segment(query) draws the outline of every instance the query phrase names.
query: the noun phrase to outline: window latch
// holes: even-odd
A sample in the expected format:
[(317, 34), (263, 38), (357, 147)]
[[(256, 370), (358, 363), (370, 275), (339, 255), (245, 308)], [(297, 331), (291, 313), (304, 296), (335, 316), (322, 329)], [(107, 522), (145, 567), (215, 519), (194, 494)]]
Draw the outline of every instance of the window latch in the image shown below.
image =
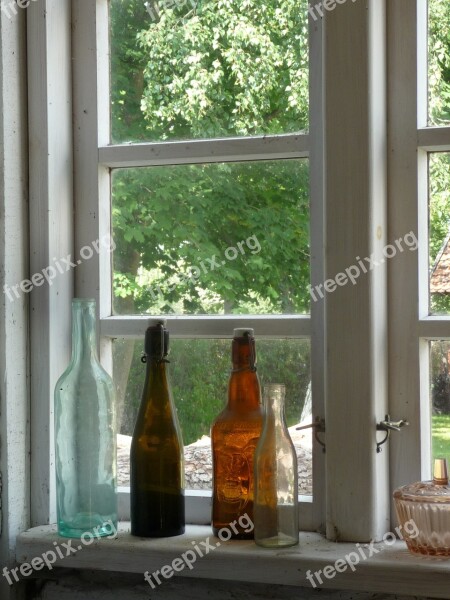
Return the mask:
[(381, 446), (386, 443), (390, 436), (391, 431), (401, 431), (402, 428), (409, 425), (409, 423), (407, 420), (403, 419), (396, 421), (392, 421), (389, 415), (385, 415), (385, 420), (381, 421), (376, 426), (376, 431), (382, 431), (386, 434), (384, 438), (381, 442), (377, 442), (376, 452), (380, 453), (382, 450)]
[(296, 428), (296, 430), (303, 430), (313, 428), (314, 430), (314, 436), (317, 442), (322, 448), (325, 454), (326, 449), (326, 445), (323, 441), (319, 439), (318, 434), (326, 432), (325, 425), (325, 419), (320, 417), (316, 417), (315, 421), (313, 423)]

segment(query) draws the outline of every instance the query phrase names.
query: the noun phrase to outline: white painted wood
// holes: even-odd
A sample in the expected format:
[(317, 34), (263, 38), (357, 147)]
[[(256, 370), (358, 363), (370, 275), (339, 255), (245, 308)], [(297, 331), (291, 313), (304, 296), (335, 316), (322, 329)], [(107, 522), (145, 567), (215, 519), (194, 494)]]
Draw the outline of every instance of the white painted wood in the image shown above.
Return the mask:
[[(73, 36), (74, 172), (75, 230), (75, 247), (77, 252), (85, 246), (91, 246), (93, 241), (105, 239), (111, 232), (110, 189), (110, 170), (98, 163), (98, 147), (107, 145), (110, 140), (109, 54), (109, 34), (108, 3), (104, 0), (88, 0), (84, 2), (72, 2)], [(112, 312), (111, 283), (111, 263), (112, 255), (104, 245), (100, 245), (101, 252), (82, 264), (77, 270), (75, 284), (76, 296), (95, 298), (97, 303), (97, 313), (99, 317), (110, 316)], [(100, 339), (100, 354), (103, 366), (112, 373), (112, 349), (110, 340)]]
[(144, 316), (116, 317), (105, 318), (101, 320), (101, 335), (106, 337), (143, 338), (148, 321), (160, 318), (166, 320), (172, 338), (231, 338), (234, 328), (246, 327), (255, 328), (255, 335), (259, 338), (270, 338), (274, 339), (291, 338), (308, 338), (311, 334), (311, 325), (309, 316), (278, 316), (273, 318), (257, 315), (233, 316), (162, 316), (148, 317)]
[[(389, 412), (393, 418), (406, 418), (410, 424), (400, 435), (391, 436), (390, 484), (392, 490), (406, 483), (428, 478), (430, 474), (430, 406), (428, 388), (428, 359), (426, 343), (420, 343), (420, 335), (437, 334), (439, 327), (433, 319), (426, 318), (428, 295), (428, 231), (426, 180), (426, 160), (423, 152), (418, 152), (416, 143), (428, 143), (417, 132), (418, 123), (422, 128), (426, 121), (426, 110), (420, 89), (426, 86), (424, 51), (426, 31), (426, 0), (388, 0), (388, 62), (390, 66), (388, 86), (389, 94), (389, 238), (396, 239), (410, 231), (415, 232), (419, 240), (419, 252), (403, 252), (389, 263), (389, 355), (390, 361), (389, 384)], [(422, 320), (419, 328), (419, 315)]]
[[(129, 535), (130, 523), (122, 523), (119, 528), (119, 537), (113, 540), (103, 539), (81, 548), (77, 553), (56, 562), (55, 566), (70, 568), (111, 571), (143, 574), (156, 572), (197, 545), (202, 548), (201, 542), (208, 540), (215, 548), (209, 550), (209, 554), (197, 559), (190, 570), (186, 567), (174, 576), (211, 579), (211, 584), (218, 579), (247, 582), (290, 585), (299, 588), (312, 588), (306, 578), (306, 571), (316, 572), (329, 565), (333, 566), (336, 560), (343, 559), (351, 552), (365, 554), (366, 560), (362, 559), (353, 572), (349, 566), (343, 573), (336, 573), (333, 579), (322, 578), (321, 588), (409, 594), (416, 596), (431, 596), (435, 598), (450, 598), (449, 582), (450, 572), (450, 561), (426, 560), (415, 557), (408, 552), (404, 543), (398, 540), (394, 545), (380, 544), (375, 547), (381, 551), (370, 557), (368, 549), (363, 544), (359, 548), (349, 543), (335, 544), (314, 533), (300, 533), (300, 546), (274, 550), (257, 547), (252, 541), (221, 542), (219, 548), (209, 526), (188, 526), (185, 535), (162, 539), (141, 539)], [(18, 539), (17, 558), (19, 563), (27, 562), (54, 547), (54, 542), (61, 544), (62, 540), (57, 536), (55, 526), (37, 527), (22, 534)], [(291, 591), (297, 596), (304, 593), (299, 589)]]
[[(31, 4), (27, 10), (28, 28), (28, 83), (30, 155), (30, 273), (37, 273), (73, 253), (72, 134), (70, 15), (70, 0), (41, 0)], [(51, 285), (45, 284), (33, 290), (31, 297), (31, 444), (32, 467), (31, 476), (32, 524), (55, 522), (55, 498), (53, 428), (53, 393), (57, 379), (66, 367), (70, 357), (70, 338), (71, 324), (70, 303), (73, 287), (73, 270), (55, 276)]]
[[(418, 129), (418, 146), (427, 151), (443, 151), (450, 152), (450, 127), (427, 127)], [(422, 87), (426, 90), (426, 85)]]
[(125, 167), (136, 167), (166, 165), (245, 161), (254, 160), (271, 160), (309, 157), (309, 136), (305, 135), (285, 134), (287, 135), (259, 136), (247, 138), (229, 138), (205, 140), (193, 140), (177, 142), (165, 142), (141, 144), (124, 144), (99, 148), (99, 158), (101, 163), (110, 168)]
[[(0, 266), (0, 287), (2, 294), (0, 305), (0, 541), (0, 567), (11, 566), (15, 563), (15, 546), (17, 534), (30, 526), (30, 511), (29, 408), (29, 296), (21, 292), (18, 298), (9, 299), (4, 287), (14, 285), (27, 278), (29, 269), (28, 244), (28, 152), (27, 128), (26, 45), (25, 13), (10, 17), (2, 10), (0, 17)], [(19, 585), (12, 589), (2, 576), (0, 582), (0, 596), (2, 600), (24, 600), (24, 591)]]
[[(386, 203), (385, 4), (384, 0), (368, 0), (367, 2), (347, 3), (325, 14), (325, 69), (326, 87), (325, 110), (326, 212), (326, 273), (329, 278), (358, 263), (357, 257), (380, 256), (387, 239), (385, 212)], [(387, 404), (387, 363), (386, 275), (384, 264), (360, 276), (355, 285), (347, 285), (326, 296), (326, 395), (327, 537), (343, 541), (366, 541), (380, 538), (389, 526), (387, 471), (388, 448), (376, 455), (376, 423), (384, 417)]]
[(419, 320), (418, 329), (418, 334), (421, 338), (425, 338), (428, 340), (433, 340), (450, 339), (450, 318), (429, 316)]
[[(309, 24), (309, 45), (310, 69), (309, 73), (310, 107), (310, 211), (311, 285), (314, 290), (326, 280), (324, 256), (325, 252), (325, 204), (324, 191), (325, 179), (324, 156), (324, 75), (323, 63), (324, 43), (322, 20), (315, 21), (310, 15)], [(311, 301), (311, 380), (313, 421), (316, 417), (325, 418), (325, 303)], [(311, 530), (325, 532), (326, 485), (325, 466), (325, 455), (313, 436), (315, 448), (313, 455), (313, 494), (314, 502), (312, 507), (314, 514)]]

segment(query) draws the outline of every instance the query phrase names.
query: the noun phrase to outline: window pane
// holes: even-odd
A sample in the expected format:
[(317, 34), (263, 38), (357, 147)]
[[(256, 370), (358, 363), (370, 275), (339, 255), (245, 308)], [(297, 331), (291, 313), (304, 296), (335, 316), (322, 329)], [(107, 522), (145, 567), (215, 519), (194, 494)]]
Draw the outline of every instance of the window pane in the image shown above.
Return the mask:
[[(211, 467), (210, 430), (211, 423), (224, 407), (227, 396), (227, 386), (230, 368), (230, 340), (191, 340), (171, 339), (170, 370), (172, 389), (185, 444), (186, 472), (186, 489), (211, 489)], [(293, 427), (306, 417), (311, 423), (310, 372), (310, 340), (257, 340), (258, 368), (261, 385), (273, 382), (286, 384), (286, 411), (288, 426)], [(144, 342), (119, 339), (113, 342), (113, 360), (114, 378), (118, 391), (118, 412), (120, 428), (118, 460), (119, 486), (129, 486), (129, 447), (141, 396), (145, 375), (145, 367), (140, 360)], [(298, 432), (292, 427), (291, 432), (299, 460), (299, 494), (312, 495), (312, 483), (311, 430)]]
[(309, 309), (309, 191), (308, 162), (304, 160), (272, 161), (142, 168), (117, 170), (113, 175), (113, 233), (115, 242), (113, 303), (115, 314), (280, 314), (307, 313)]
[(446, 0), (429, 0), (428, 4), (429, 16), (428, 64), (429, 92), (429, 117), (430, 125), (448, 124), (450, 120), (450, 3)]
[(430, 195), (429, 208), (430, 242), (429, 254), (430, 258), (430, 314), (450, 314), (450, 243), (449, 239), (450, 225), (450, 153), (431, 153), (429, 161), (429, 179)]
[(450, 341), (439, 340), (430, 342), (430, 358), (431, 364), (430, 368), (431, 380), (432, 416), (432, 432), (433, 458), (445, 457), (450, 461), (450, 377), (449, 373), (450, 361)]
[(112, 138), (114, 142), (241, 136), (301, 131), (308, 128), (308, 53), (307, 0), (232, 0), (219, 3), (212, 0), (110, 0)]

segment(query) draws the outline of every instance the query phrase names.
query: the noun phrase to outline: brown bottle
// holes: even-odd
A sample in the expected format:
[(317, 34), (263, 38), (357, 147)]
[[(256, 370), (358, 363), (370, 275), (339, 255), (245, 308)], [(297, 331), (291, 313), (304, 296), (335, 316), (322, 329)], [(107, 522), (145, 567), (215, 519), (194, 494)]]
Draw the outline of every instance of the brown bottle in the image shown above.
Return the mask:
[[(248, 519), (253, 520), (254, 477), (253, 472), (254, 451), (262, 430), (263, 412), (261, 402), (260, 385), (256, 370), (256, 359), (255, 342), (252, 329), (235, 329), (232, 344), (232, 369), (229, 382), (227, 407), (219, 414), (212, 426), (211, 435), (213, 466), (213, 502), (212, 525), (215, 536), (221, 528), (227, 528), (233, 538), (244, 539), (253, 539), (253, 528), (248, 528)], [(238, 518), (247, 515), (240, 523)]]
[(163, 322), (150, 324), (146, 331), (145, 342), (145, 355), (143, 362), (147, 363), (147, 373), (140, 407), (133, 435), (130, 454), (130, 485), (131, 535), (143, 537), (165, 537), (181, 535), (185, 530), (184, 467), (184, 450), (181, 433), (169, 383), (167, 369), (169, 346), (169, 334)]

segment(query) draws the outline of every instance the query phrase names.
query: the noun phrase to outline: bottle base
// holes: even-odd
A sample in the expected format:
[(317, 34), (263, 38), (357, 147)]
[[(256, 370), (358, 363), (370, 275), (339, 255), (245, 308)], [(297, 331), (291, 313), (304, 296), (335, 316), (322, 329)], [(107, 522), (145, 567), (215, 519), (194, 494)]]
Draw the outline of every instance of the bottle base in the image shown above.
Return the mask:
[(281, 534), (281, 535), (260, 539), (255, 538), (255, 542), (258, 546), (268, 548), (272, 548), (291, 547), (299, 544), (299, 538), (285, 535)]
[(145, 538), (162, 538), (179, 536), (185, 534), (185, 527), (170, 530), (158, 531), (149, 531), (136, 529), (132, 527), (130, 532), (132, 536), (136, 537)]
[(117, 533), (117, 514), (111, 515), (108, 519), (99, 515), (94, 515), (81, 513), (69, 521), (58, 521), (58, 534), (62, 537), (78, 539), (106, 537), (114, 537)]
[[(213, 535), (218, 538), (223, 542), (233, 539), (234, 540), (254, 540), (254, 535), (253, 530), (250, 532), (241, 532), (235, 533), (229, 526), (225, 526), (220, 528), (212, 526)], [(225, 531), (230, 534), (223, 537), (220, 533)]]

